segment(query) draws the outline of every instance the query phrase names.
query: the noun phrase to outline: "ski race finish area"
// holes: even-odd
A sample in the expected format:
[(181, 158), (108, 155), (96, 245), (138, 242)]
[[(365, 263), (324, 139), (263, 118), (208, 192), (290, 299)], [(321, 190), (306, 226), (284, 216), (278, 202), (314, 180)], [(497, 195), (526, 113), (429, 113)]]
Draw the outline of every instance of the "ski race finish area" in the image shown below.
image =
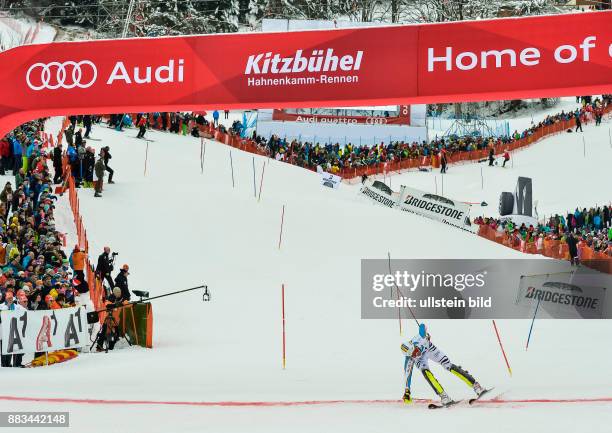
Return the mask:
[(250, 34), (232, 34), (180, 37), (68, 42), (23, 46), (0, 53), (2, 93), (0, 97), (0, 136), (28, 119), (55, 114), (190, 110), (223, 107), (227, 109), (405, 104), (504, 99), (612, 93), (612, 12), (595, 13), (389, 27)]

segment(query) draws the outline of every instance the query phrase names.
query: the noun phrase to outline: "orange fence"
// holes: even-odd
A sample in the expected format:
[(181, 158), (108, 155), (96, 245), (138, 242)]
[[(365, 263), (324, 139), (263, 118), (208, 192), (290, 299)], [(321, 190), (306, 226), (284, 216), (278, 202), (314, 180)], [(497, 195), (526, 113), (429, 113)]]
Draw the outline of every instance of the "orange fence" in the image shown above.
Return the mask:
[[(555, 259), (566, 260), (570, 260), (569, 250), (569, 246), (563, 241), (544, 238), (535, 238), (534, 240), (526, 242), (519, 234), (509, 233), (505, 231), (498, 231), (487, 225), (480, 225), (478, 235), (521, 252), (529, 254), (540, 254)], [(581, 263), (591, 268), (599, 270), (601, 272), (612, 273), (612, 257), (602, 252), (598, 252), (580, 242), (578, 245), (578, 257)]]
[[(63, 162), (63, 170), (65, 179), (64, 186), (59, 188), (68, 193), (68, 197), (76, 229), (77, 241), (78, 246), (88, 254), (89, 247), (86, 230), (84, 225), (82, 216), (80, 214), (80, 205), (74, 178), (71, 173), (71, 168), (66, 155), (64, 155)], [(89, 294), (95, 310), (99, 310), (104, 309), (104, 302), (105, 296), (102, 282), (95, 276), (94, 269), (87, 254), (86, 265), (86, 278), (89, 288)], [(105, 313), (100, 313), (100, 322), (103, 322)]]

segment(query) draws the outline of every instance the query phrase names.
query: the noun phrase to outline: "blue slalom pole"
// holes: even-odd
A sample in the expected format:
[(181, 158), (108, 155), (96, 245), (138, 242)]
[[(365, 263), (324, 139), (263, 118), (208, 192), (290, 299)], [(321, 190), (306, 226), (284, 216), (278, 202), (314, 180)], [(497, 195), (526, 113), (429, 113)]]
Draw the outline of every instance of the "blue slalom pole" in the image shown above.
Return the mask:
[(538, 310), (540, 303), (541, 299), (539, 296), (538, 300), (538, 304), (537, 302), (536, 307), (534, 314), (530, 328), (526, 345), (526, 351), (528, 350), (529, 342), (531, 337), (534, 324), (535, 320)]

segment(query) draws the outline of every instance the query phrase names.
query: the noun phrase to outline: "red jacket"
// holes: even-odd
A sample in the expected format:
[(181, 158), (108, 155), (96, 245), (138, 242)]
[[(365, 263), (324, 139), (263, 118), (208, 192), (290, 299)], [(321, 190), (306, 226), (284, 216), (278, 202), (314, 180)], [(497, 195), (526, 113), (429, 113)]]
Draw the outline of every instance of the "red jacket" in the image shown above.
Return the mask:
[(2, 157), (6, 157), (10, 155), (9, 142), (5, 139), (2, 140), (0, 140), (0, 156)]

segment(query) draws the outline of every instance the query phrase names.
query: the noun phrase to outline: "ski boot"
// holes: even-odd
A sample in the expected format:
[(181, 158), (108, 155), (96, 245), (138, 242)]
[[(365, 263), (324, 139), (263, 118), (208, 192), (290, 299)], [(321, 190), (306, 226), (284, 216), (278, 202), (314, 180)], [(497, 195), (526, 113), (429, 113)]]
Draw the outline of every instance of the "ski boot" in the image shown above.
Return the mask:
[(406, 389), (404, 394), (403, 397), (403, 402), (406, 404), (410, 404), (413, 402), (411, 398), (410, 391), (409, 389)]
[(453, 401), (448, 395), (446, 392), (443, 392), (439, 395), (441, 399), (441, 404), (445, 406), (453, 402)]
[(475, 382), (473, 386), (473, 391), (475, 392), (477, 396), (479, 396), (486, 390), (477, 382)]

